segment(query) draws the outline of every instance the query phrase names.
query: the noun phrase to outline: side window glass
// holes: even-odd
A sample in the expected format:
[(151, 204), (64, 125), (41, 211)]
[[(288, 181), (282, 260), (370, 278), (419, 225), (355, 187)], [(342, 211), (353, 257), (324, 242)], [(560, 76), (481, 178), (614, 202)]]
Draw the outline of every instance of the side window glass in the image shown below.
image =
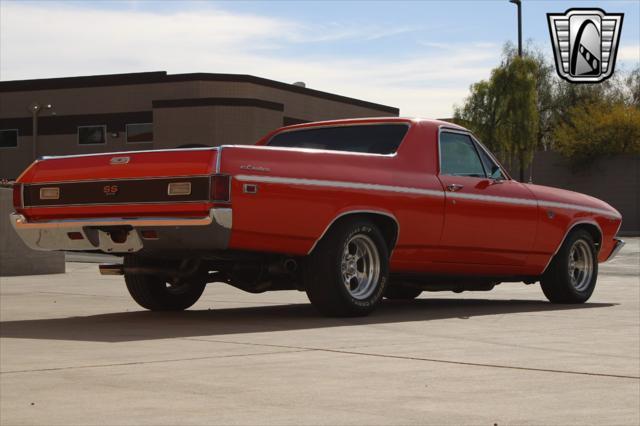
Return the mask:
[(480, 158), (472, 140), (468, 135), (444, 132), (440, 136), (440, 174), (473, 177), (486, 177), (484, 169)]
[(493, 160), (482, 148), (478, 147), (478, 151), (483, 165), (485, 170), (488, 177), (498, 180), (502, 180), (506, 179), (501, 169)]

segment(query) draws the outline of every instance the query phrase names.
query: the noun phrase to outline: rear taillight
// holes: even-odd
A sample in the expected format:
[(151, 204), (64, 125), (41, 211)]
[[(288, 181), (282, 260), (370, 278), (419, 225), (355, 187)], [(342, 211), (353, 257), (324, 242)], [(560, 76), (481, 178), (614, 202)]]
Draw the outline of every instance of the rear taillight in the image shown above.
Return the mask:
[(226, 175), (215, 175), (211, 177), (211, 190), (210, 197), (211, 201), (216, 202), (230, 202), (230, 176)]
[(16, 182), (13, 186), (13, 205), (16, 210), (19, 209), (23, 208), (23, 185)]

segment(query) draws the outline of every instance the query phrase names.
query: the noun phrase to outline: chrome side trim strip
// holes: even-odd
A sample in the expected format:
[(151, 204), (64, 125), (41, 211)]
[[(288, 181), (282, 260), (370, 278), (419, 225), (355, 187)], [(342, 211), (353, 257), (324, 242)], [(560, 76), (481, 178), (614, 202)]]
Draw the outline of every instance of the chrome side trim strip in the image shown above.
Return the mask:
[(625, 244), (624, 240), (617, 238), (613, 238), (616, 242), (614, 246), (614, 248), (608, 257), (605, 261), (609, 261), (613, 259), (619, 252)]
[[(444, 191), (398, 186), (394, 186), (353, 182), (323, 180), (254, 175), (237, 175), (234, 177), (240, 181), (245, 181), (269, 183), (312, 186), (332, 188), (340, 188), (361, 190), (384, 191), (439, 197), (444, 197)], [(456, 193), (447, 193), (445, 197), (500, 203), (528, 206), (539, 206), (569, 209), (586, 212), (596, 213), (615, 218), (619, 218), (621, 216), (611, 211), (579, 205), (542, 200), (475, 194), (462, 193), (458, 192)]]
[[(396, 241), (395, 239), (396, 246), (400, 235), (400, 227), (399, 222), (395, 216), (389, 213), (376, 210), (352, 210), (350, 211), (344, 212), (336, 216), (325, 228), (321, 235), (317, 238), (307, 254), (311, 254), (319, 242), (325, 235), (334, 223), (339, 219), (347, 215), (362, 213), (373, 214), (379, 215), (386, 216), (394, 220), (396, 224), (397, 230)], [(395, 244), (394, 247), (390, 247), (389, 254), (390, 258), (392, 253), (395, 246)]]
[(613, 218), (618, 219), (622, 218), (620, 214), (612, 211), (590, 207), (566, 203), (550, 201), (543, 200), (539, 200), (539, 205), (546, 207), (552, 207), (577, 210), (588, 212), (601, 214)]
[(245, 181), (269, 183), (312, 186), (331, 188), (341, 188), (380, 191), (396, 192), (401, 193), (414, 194), (437, 197), (444, 197), (444, 191), (408, 187), (361, 183), (353, 182), (335, 181), (311, 179), (278, 177), (254, 175), (236, 175), (234, 178), (240, 181)]
[(539, 204), (538, 200), (532, 199), (517, 198), (498, 196), (486, 195), (455, 192), (456, 193), (447, 193), (447, 198), (467, 199), (479, 201), (483, 201), (499, 203), (519, 205), (528, 206), (538, 206)]

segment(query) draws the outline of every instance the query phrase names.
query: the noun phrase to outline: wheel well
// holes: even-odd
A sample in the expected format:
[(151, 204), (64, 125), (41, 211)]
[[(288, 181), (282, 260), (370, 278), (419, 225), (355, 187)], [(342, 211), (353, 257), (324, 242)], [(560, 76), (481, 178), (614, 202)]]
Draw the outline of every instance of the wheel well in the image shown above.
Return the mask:
[(378, 227), (386, 242), (390, 253), (394, 248), (397, 241), (399, 229), (395, 218), (382, 213), (368, 212), (354, 212), (345, 214), (337, 219), (329, 226), (325, 232), (325, 234), (332, 228), (338, 224), (346, 220), (350, 220), (356, 218), (365, 218), (373, 222)]
[(598, 253), (601, 247), (602, 239), (602, 235), (600, 229), (595, 225), (587, 223), (582, 223), (575, 226), (572, 230), (572, 232), (576, 230), (581, 229), (587, 231), (592, 237), (594, 241), (596, 246), (596, 251), (597, 249)]

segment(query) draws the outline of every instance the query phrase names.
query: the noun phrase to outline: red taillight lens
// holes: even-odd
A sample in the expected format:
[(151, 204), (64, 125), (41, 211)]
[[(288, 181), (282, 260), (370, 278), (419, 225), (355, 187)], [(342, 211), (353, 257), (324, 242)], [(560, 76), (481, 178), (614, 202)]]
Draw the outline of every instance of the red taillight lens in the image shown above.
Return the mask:
[(213, 202), (230, 202), (230, 176), (226, 175), (214, 175), (211, 179), (211, 192), (210, 197)]
[(22, 184), (16, 183), (13, 186), (13, 205), (15, 209), (20, 209), (23, 207), (22, 190)]

